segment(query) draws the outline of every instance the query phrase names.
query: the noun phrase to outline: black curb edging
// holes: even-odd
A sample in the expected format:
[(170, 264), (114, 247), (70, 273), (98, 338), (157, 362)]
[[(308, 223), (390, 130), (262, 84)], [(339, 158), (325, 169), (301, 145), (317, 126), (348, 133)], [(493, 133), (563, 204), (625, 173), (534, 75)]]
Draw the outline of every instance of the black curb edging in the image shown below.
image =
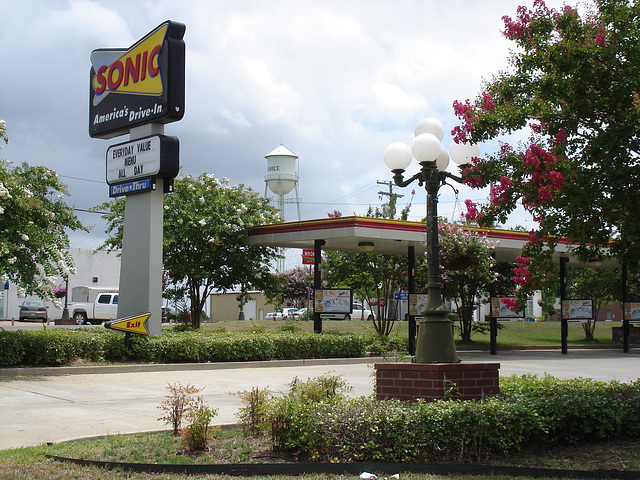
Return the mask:
[(363, 472), (373, 472), (389, 474), (395, 474), (400, 472), (442, 474), (530, 476), (549, 478), (571, 477), (575, 478), (640, 479), (640, 471), (602, 470), (585, 471), (577, 470), (482, 465), (444, 464), (396, 463), (358, 462), (354, 463), (294, 463), (218, 464), (192, 465), (131, 463), (85, 460), (49, 455), (45, 455), (48, 459), (85, 466), (94, 466), (109, 469), (121, 469), (138, 472), (161, 473), (210, 474), (222, 474), (238, 476), (267, 475), (298, 475), (306, 473), (347, 474), (359, 475)]

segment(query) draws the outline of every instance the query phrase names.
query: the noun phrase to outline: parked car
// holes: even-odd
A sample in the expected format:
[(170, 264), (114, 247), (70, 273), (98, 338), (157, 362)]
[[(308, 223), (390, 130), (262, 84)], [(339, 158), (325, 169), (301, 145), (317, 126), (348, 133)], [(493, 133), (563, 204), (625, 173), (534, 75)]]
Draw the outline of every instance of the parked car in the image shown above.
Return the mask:
[[(297, 320), (308, 320), (307, 315), (308, 317), (308, 309), (309, 308), (305, 307), (294, 312), (294, 319)], [(310, 314), (312, 315), (313, 313), (311, 310)]]
[(42, 300), (25, 300), (22, 304), (20, 308), (19, 317), (19, 321), (32, 320), (30, 319), (40, 320), (46, 322), (48, 317), (47, 310), (46, 306)]
[(268, 320), (272, 320), (277, 321), (275, 320), (295, 319), (294, 315), (297, 310), (296, 308), (284, 308), (282, 311), (278, 310), (274, 312), (267, 313), (265, 319)]
[(322, 314), (322, 319), (347, 320), (375, 320), (375, 313), (371, 310), (363, 308), (362, 304), (358, 303), (352, 303), (352, 314), (332, 313)]

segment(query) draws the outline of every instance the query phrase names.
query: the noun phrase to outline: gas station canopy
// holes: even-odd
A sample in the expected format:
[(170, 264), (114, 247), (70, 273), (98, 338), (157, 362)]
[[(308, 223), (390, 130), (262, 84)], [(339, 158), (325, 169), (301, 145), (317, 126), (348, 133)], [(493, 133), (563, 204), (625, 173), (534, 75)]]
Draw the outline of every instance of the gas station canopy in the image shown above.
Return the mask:
[[(406, 255), (410, 247), (414, 247), (415, 256), (425, 255), (426, 247), (426, 223), (418, 222), (351, 216), (266, 225), (255, 227), (249, 233), (246, 244), (288, 248), (313, 249), (316, 240), (324, 240), (322, 250), (345, 251), (368, 251), (372, 253)], [(494, 229), (482, 229), (474, 227), (463, 227), (471, 231), (477, 231), (495, 243), (495, 257), (498, 262), (515, 262), (529, 238), (529, 232)], [(568, 267), (593, 267), (594, 265), (583, 262), (571, 255), (571, 243), (561, 240), (557, 246), (553, 258), (558, 265), (561, 257), (569, 258)], [(603, 260), (599, 268), (614, 268), (618, 266), (614, 260)]]

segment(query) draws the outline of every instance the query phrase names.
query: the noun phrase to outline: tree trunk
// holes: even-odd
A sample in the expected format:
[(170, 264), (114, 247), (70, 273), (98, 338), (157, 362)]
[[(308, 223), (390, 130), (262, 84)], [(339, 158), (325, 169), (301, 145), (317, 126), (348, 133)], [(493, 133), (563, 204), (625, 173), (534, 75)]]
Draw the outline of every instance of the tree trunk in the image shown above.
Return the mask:
[(471, 336), (473, 316), (473, 307), (463, 305), (458, 311), (460, 324), (461, 336), (462, 341), (471, 341)]
[(201, 321), (201, 314), (200, 316), (201, 309), (200, 304), (199, 285), (189, 284), (190, 297), (190, 301), (191, 321), (192, 327), (196, 329), (200, 329)]

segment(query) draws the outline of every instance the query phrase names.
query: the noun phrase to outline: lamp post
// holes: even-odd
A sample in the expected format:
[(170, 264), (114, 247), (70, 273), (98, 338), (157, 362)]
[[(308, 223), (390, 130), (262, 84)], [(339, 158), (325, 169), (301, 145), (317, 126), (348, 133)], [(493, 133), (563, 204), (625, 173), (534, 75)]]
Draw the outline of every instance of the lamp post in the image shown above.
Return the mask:
[(68, 300), (68, 299), (69, 278), (68, 274), (64, 274), (63, 277), (65, 284), (64, 306), (62, 314), (62, 319), (69, 319)]
[[(479, 156), (479, 146), (472, 144), (458, 144), (452, 141), (449, 153), (441, 143), (444, 133), (444, 127), (438, 119), (428, 118), (419, 122), (415, 130), (415, 137), (411, 147), (401, 142), (395, 142), (388, 146), (384, 153), (384, 161), (391, 170), (395, 184), (401, 187), (405, 187), (417, 180), (420, 186), (424, 185), (427, 195), (427, 259), (428, 267), (427, 302), (420, 321), (416, 346), (415, 363), (458, 363), (451, 323), (447, 317), (448, 311), (442, 300), (442, 280), (440, 272), (440, 252), (438, 238), (438, 219), (437, 208), (439, 188), (449, 179), (462, 183), (462, 178), (445, 171), (451, 158), (458, 165), (470, 164), (472, 158)], [(404, 178), (403, 174), (412, 161), (414, 156), (420, 165), (420, 171), (408, 179)]]

